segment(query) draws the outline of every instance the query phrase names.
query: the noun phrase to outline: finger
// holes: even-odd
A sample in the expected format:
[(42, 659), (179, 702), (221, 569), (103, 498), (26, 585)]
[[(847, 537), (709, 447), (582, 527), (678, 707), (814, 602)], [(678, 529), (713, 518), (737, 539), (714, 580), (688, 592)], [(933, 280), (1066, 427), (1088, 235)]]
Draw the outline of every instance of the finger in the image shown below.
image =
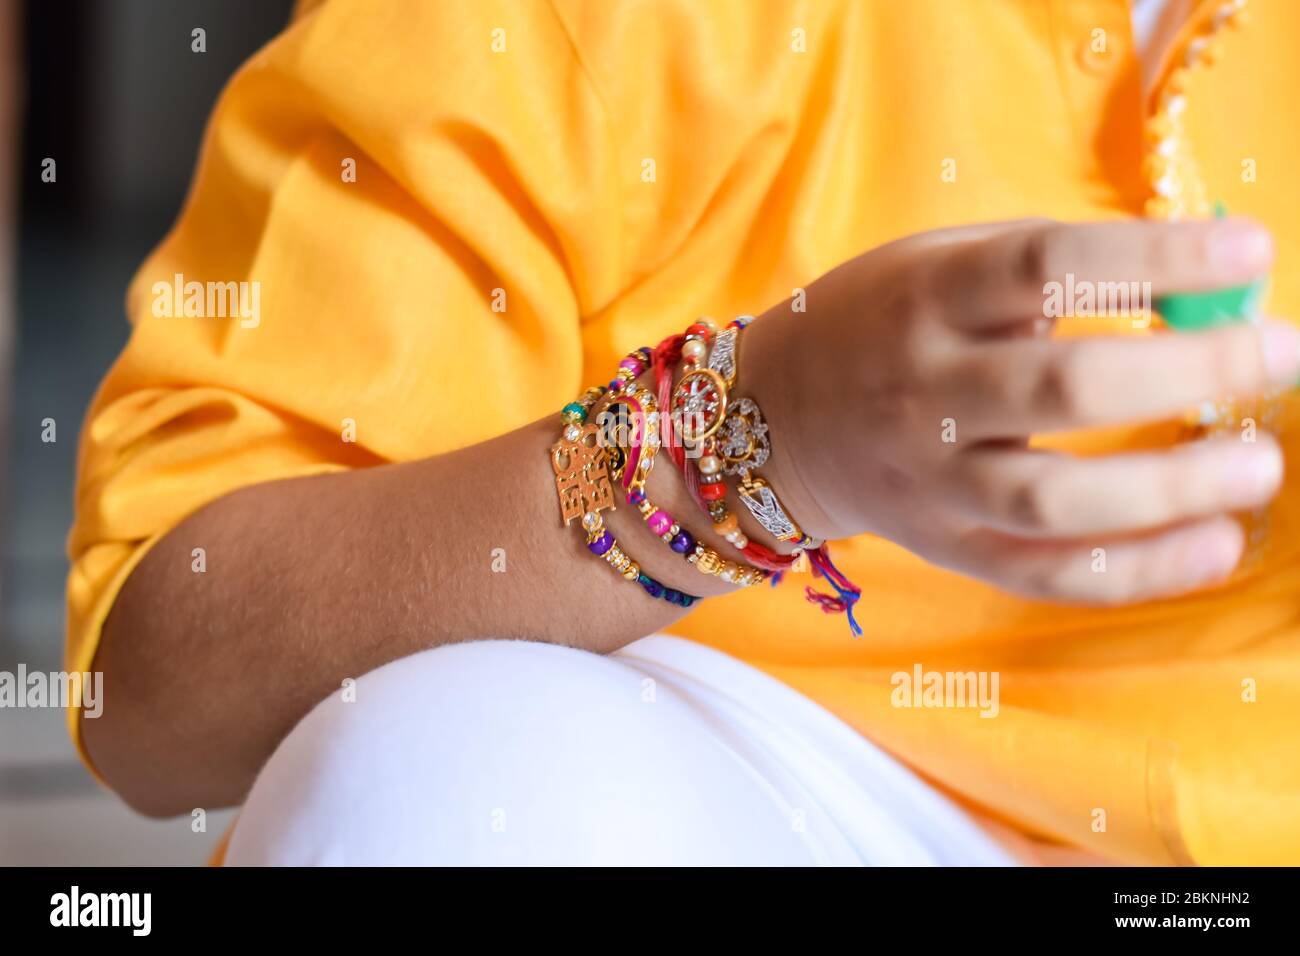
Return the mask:
[(962, 350), (936, 374), (941, 417), (954, 419), (961, 443), (1171, 417), (1204, 402), (1258, 395), (1294, 385), (1300, 376), (1300, 330), (1282, 321), (1230, 326), (1196, 334), (1163, 334), (1139, 337), (1027, 338), (982, 342)]
[(1266, 273), (1272, 261), (1272, 241), (1265, 228), (1243, 218), (1170, 223), (1135, 220), (1082, 224), (1050, 224), (1000, 233), (982, 242), (963, 243), (939, 250), (926, 281), (948, 321), (955, 327), (977, 332), (991, 331), (1047, 315), (1050, 293), (1058, 288), (1091, 289), (1102, 314), (1137, 311), (1150, 307), (1150, 297), (1170, 292), (1207, 290), (1246, 283)]
[(1066, 542), (1048, 542), (1007, 537), (992, 531), (977, 532), (963, 540), (964, 552), (957, 570), (988, 580), (1009, 591), (1032, 599), (1077, 604), (1115, 605), (1171, 596), (1222, 581), (1234, 571), (1244, 549), (1244, 536), (1237, 522), (1221, 515), (1139, 537)]
[(1045, 451), (977, 448), (955, 458), (945, 485), (951, 500), (974, 520), (999, 531), (1020, 536), (1059, 539), (1138, 532), (1263, 505), (1277, 493), (1283, 474), (1283, 456), (1274, 438), (1262, 433), (1254, 444), (1227, 438), (1190, 443), (1165, 451), (1140, 452), (1082, 459)]
[(913, 251), (947, 248), (966, 243), (981, 242), (993, 238), (1032, 229), (1037, 229), (1056, 224), (1055, 220), (1043, 217), (1030, 217), (1021, 219), (971, 224), (935, 229), (907, 236), (897, 241), (896, 247)]

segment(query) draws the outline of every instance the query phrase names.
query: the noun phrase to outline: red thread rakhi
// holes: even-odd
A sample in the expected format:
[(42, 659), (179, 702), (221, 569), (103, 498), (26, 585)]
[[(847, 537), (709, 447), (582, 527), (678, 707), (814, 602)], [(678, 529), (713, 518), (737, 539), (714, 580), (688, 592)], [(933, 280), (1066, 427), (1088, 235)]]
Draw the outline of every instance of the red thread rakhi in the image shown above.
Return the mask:
[[(701, 341), (713, 331), (707, 326), (697, 322), (683, 334), (668, 336), (654, 351), (652, 361), (660, 409), (671, 409), (671, 413), (662, 415), (660, 424), (661, 446), (682, 474), (690, 496), (716, 526), (715, 511), (730, 516), (725, 507), (725, 500), (714, 493), (706, 497), (696, 461), (687, 457), (674, 420), (678, 414), (686, 411), (685, 402), (673, 405), (674, 389), (672, 369), (681, 358), (688, 341)], [(838, 570), (831, 560), (826, 544), (803, 548), (785, 556), (742, 535), (740, 541), (732, 540), (753, 565), (775, 572), (771, 583), (777, 584), (803, 553), (807, 555), (815, 575), (824, 578), (836, 594), (826, 595), (806, 586), (806, 599), (828, 613), (844, 613), (854, 636), (860, 636), (862, 631), (853, 614), (854, 606), (861, 596), (861, 590)], [(697, 432), (703, 437), (717, 430), (724, 418), (727, 398), (725, 381), (720, 395), (712, 395), (718, 383), (711, 379), (684, 393), (699, 397), (705, 415), (702, 427), (693, 430), (691, 437)], [(696, 366), (700, 359), (699, 348), (690, 347)], [(743, 329), (747, 322), (730, 323), (736, 330)], [(723, 412), (714, 422), (714, 413), (719, 406)]]

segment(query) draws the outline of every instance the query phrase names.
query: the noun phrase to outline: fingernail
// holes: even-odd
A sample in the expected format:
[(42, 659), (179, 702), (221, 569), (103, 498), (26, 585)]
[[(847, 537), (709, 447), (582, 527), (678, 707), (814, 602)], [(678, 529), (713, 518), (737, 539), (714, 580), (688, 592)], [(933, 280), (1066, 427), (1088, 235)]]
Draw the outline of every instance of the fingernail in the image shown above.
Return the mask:
[(1229, 496), (1237, 507), (1248, 507), (1271, 495), (1281, 484), (1283, 469), (1282, 455), (1275, 449), (1270, 447), (1247, 448), (1236, 454), (1236, 459), (1229, 467), (1228, 479), (1230, 487)]
[(1300, 331), (1288, 323), (1275, 320), (1264, 320), (1259, 325), (1259, 331), (1264, 360), (1270, 381), (1280, 386), (1291, 387), (1300, 377)]
[(1240, 536), (1236, 542), (1218, 534), (1211, 537), (1204, 537), (1192, 547), (1189, 559), (1189, 580), (1195, 585), (1202, 585), (1217, 581), (1227, 577), (1234, 571), (1240, 558), (1241, 551)]
[(1266, 272), (1273, 259), (1273, 245), (1271, 236), (1265, 228), (1247, 220), (1230, 220), (1215, 222), (1211, 236), (1211, 261), (1225, 273), (1233, 277), (1253, 276)]

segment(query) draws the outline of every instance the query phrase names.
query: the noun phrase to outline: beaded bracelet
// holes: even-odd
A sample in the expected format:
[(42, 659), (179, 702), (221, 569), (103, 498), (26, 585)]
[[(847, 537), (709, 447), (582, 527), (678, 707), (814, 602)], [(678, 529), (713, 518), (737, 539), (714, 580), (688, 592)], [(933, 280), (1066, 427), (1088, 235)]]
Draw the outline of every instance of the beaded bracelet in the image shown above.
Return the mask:
[(643, 347), (627, 355), (620, 363), (618, 372), (613, 380), (606, 386), (595, 386), (588, 388), (580, 398), (564, 406), (561, 412), (561, 419), (565, 426), (585, 423), (592, 407), (607, 393), (617, 394), (623, 391), (648, 368), (654, 352), (647, 347)]
[(629, 502), (638, 508), (651, 531), (667, 543), (672, 550), (683, 555), (699, 572), (718, 576), (723, 580), (741, 587), (748, 587), (764, 582), (769, 576), (769, 572), (724, 559), (718, 552), (699, 543), (690, 532), (682, 528), (669, 513), (660, 509), (648, 500), (643, 491), (629, 491), (627, 497)]
[(586, 421), (593, 407), (606, 392), (620, 392), (645, 369), (650, 354), (646, 351), (630, 355), (620, 366), (619, 375), (606, 387), (590, 387), (579, 399), (565, 406), (561, 412), (562, 426), (561, 438), (551, 449), (551, 459), (561, 511), (562, 522), (567, 526), (574, 517), (581, 516), (589, 550), (603, 559), (626, 579), (638, 584), (651, 596), (681, 607), (691, 607), (699, 598), (666, 586), (645, 574), (604, 527), (600, 511), (615, 508), (607, 457), (601, 445), (600, 425)]
[(594, 554), (601, 557), (626, 579), (640, 585), (650, 596), (684, 608), (692, 606), (700, 598), (666, 586), (642, 572), (634, 560), (622, 550), (612, 533), (604, 528), (603, 521), (598, 512), (590, 512), (583, 517), (582, 523), (587, 535), (587, 547)]
[[(714, 550), (702, 544), (667, 512), (654, 505), (646, 496), (644, 488), (659, 446), (658, 427), (659, 416), (657, 402), (652, 392), (645, 387), (637, 387), (618, 395), (599, 415), (606, 429), (604, 443), (610, 459), (610, 469), (615, 478), (621, 478), (628, 502), (637, 507), (650, 530), (702, 573), (713, 575), (741, 587), (751, 586), (763, 582), (768, 576), (765, 571), (726, 560)], [(630, 434), (626, 448), (617, 440), (618, 434)], [(624, 423), (631, 418), (630, 430), (625, 430)]]

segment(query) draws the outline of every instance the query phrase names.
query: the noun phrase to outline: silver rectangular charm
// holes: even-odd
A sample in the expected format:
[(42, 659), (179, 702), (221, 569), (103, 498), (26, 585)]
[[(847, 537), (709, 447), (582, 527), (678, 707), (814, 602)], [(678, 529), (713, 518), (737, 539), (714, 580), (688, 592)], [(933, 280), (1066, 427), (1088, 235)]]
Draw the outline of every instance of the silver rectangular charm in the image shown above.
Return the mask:
[(748, 484), (742, 484), (738, 489), (740, 499), (754, 517), (773, 537), (783, 541), (796, 541), (802, 539), (802, 533), (784, 511), (770, 487), (762, 479), (752, 478)]
[(708, 367), (720, 374), (728, 388), (733, 387), (736, 376), (736, 347), (739, 329), (727, 327), (716, 333), (713, 346), (709, 356)]

